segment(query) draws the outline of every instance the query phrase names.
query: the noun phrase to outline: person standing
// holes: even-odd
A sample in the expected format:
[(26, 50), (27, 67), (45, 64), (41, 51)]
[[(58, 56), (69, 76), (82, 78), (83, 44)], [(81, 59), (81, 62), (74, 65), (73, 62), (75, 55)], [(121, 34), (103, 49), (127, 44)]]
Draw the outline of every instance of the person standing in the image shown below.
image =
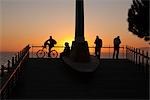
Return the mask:
[(99, 36), (96, 36), (96, 38), (95, 42), (94, 42), (96, 46), (95, 47), (95, 56), (99, 59), (100, 59), (101, 51), (102, 43), (102, 39), (99, 38)]
[(115, 56), (116, 54), (116, 59), (118, 59), (119, 53), (120, 44), (121, 44), (120, 36), (116, 36), (118, 37), (114, 38), (114, 42), (113, 40), (114, 46), (113, 58), (114, 60)]

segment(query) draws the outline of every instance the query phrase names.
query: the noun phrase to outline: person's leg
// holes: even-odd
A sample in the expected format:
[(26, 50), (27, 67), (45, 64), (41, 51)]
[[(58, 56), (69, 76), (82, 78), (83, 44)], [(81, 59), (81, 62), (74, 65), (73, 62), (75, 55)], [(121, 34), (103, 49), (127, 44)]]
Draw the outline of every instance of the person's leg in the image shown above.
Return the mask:
[(97, 48), (97, 58), (100, 59), (100, 48)]
[(115, 51), (117, 51), (116, 55), (116, 59), (118, 59), (119, 53), (119, 48), (117, 48), (117, 50)]
[(50, 57), (51, 48), (49, 46), (48, 57)]
[(101, 56), (101, 47), (99, 50), (99, 59)]
[(97, 47), (95, 47), (95, 56), (97, 56)]
[(114, 47), (113, 58), (114, 60), (115, 55), (115, 51), (116, 51)]

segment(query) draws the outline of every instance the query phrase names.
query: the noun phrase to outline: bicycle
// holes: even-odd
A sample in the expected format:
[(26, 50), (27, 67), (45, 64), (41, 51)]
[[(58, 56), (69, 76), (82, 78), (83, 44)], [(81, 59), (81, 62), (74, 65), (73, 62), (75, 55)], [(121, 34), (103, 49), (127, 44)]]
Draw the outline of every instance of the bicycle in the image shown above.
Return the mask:
[[(36, 52), (37, 57), (39, 58), (43, 58), (47, 55), (48, 57), (48, 53), (47, 50), (44, 50), (48, 48), (46, 48), (43, 46), (42, 45), (42, 49), (41, 49)], [(50, 53), (50, 58), (57, 58), (58, 56), (58, 52), (55, 50), (51, 50)]]

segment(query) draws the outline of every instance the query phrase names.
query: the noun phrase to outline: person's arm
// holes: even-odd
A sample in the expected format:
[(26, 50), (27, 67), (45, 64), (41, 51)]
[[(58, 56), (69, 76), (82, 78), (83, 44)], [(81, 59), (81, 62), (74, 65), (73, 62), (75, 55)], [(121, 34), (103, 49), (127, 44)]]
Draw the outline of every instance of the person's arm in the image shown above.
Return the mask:
[(54, 45), (57, 44), (56, 40), (53, 39), (53, 43)]
[(101, 39), (101, 48), (103, 45), (103, 41)]
[(47, 45), (49, 40), (46, 40), (44, 43), (44, 48), (46, 48), (46, 44)]
[(119, 44), (121, 44), (121, 40), (119, 38)]
[(95, 45), (96, 43), (96, 39), (94, 43)]

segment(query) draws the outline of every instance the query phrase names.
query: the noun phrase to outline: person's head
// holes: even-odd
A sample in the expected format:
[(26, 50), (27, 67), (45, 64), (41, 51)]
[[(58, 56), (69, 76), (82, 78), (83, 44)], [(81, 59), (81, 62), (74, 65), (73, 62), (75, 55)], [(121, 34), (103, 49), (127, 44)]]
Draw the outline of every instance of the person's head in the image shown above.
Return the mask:
[(50, 36), (50, 39), (52, 39), (52, 36)]
[(117, 36), (118, 40), (120, 37), (121, 36)]
[(96, 38), (99, 38), (99, 36), (96, 36)]
[(65, 42), (65, 46), (69, 46), (69, 43), (67, 42)]

